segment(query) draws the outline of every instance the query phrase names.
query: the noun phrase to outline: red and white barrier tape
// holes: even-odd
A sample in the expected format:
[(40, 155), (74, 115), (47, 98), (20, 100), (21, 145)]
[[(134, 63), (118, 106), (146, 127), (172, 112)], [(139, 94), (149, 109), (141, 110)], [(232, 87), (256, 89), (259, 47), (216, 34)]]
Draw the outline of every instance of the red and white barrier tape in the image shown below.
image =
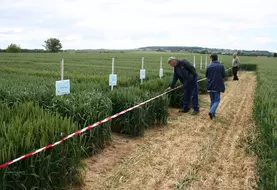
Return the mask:
[[(104, 123), (113, 119), (130, 111), (135, 109), (152, 101), (170, 92), (180, 88), (183, 86), (181, 85), (173, 89), (167, 91), (161, 94), (146, 101), (136, 105), (132, 107), (127, 109), (120, 112), (95, 123), (82, 129), (75, 132), (63, 138), (59, 141), (29, 153), (22, 156), (13, 160), (12, 160), (0, 165), (0, 169), (19, 161), (31, 156), (32, 156), (43, 151), (51, 148), (62, 143), (66, 140), (80, 134), (93, 128)], [(204, 78), (199, 80), (198, 81), (198, 82), (206, 80), (206, 78)]]

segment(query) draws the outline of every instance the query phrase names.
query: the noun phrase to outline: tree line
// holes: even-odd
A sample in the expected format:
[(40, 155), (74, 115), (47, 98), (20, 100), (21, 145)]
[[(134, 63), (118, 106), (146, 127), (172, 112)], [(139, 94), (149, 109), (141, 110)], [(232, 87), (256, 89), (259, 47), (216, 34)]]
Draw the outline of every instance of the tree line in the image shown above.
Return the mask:
[[(12, 43), (5, 49), (0, 49), (0, 52), (17, 53), (21, 52), (24, 53), (36, 53), (53, 52), (57, 52), (61, 51), (62, 47), (61, 41), (59, 39), (55, 38), (48, 38), (48, 39), (44, 41), (44, 45), (41, 45), (45, 48), (43, 49), (26, 49), (19, 47), (21, 46), (13, 43)], [(204, 49), (200, 47), (184, 47), (156, 46), (148, 46), (150, 47), (138, 48), (142, 50), (148, 48), (150, 49), (162, 52), (166, 49), (177, 51), (184, 50), (195, 53), (206, 54), (210, 53), (209, 49)], [(271, 54), (270, 52), (262, 51), (237, 51), (238, 55), (247, 56), (268, 56), (277, 57), (277, 53), (275, 53)], [(216, 52), (219, 54), (224, 54), (221, 52)], [(233, 54), (231, 53), (226, 53), (229, 54)]]
[(24, 53), (32, 52), (36, 53), (49, 52), (57, 52), (61, 51), (62, 47), (61, 41), (59, 39), (55, 38), (48, 38), (48, 39), (44, 41), (44, 46), (43, 44), (44, 49), (31, 49), (33, 50), (27, 49), (22, 49), (20, 46), (20, 45), (12, 43), (5, 49), (0, 49), (0, 52), (17, 53), (21, 52)]

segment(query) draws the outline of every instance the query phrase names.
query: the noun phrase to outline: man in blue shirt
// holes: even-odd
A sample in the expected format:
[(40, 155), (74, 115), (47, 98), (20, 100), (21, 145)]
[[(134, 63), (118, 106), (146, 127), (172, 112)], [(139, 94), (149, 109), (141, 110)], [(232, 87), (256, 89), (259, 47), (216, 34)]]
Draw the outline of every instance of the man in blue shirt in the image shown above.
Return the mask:
[(174, 73), (172, 81), (169, 88), (167, 90), (173, 89), (178, 79), (180, 80), (183, 85), (184, 91), (184, 102), (183, 109), (179, 111), (185, 113), (189, 112), (190, 109), (189, 104), (191, 100), (191, 96), (192, 98), (192, 106), (194, 110), (193, 115), (195, 115), (199, 113), (198, 99), (198, 76), (194, 67), (185, 59), (179, 60), (181, 59), (176, 59), (175, 57), (171, 57), (168, 59), (168, 63), (173, 67), (174, 67)]
[(210, 105), (210, 109), (209, 113), (210, 119), (213, 119), (215, 117), (216, 111), (219, 105), (220, 101), (220, 93), (225, 91), (225, 88), (224, 79), (226, 76), (225, 70), (223, 65), (218, 62), (218, 58), (217, 54), (212, 54), (210, 57), (211, 61), (206, 70), (207, 85), (207, 89), (209, 93), (210, 97), (210, 101), (211, 101)]

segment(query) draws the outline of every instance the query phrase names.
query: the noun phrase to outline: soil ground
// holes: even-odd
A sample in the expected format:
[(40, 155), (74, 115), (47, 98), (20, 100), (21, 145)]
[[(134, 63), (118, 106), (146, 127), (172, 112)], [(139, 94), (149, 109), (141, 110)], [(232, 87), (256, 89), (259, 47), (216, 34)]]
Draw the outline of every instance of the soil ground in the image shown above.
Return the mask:
[(145, 190), (186, 189), (196, 190), (201, 189), (256, 189), (256, 182), (255, 157), (249, 149), (248, 142), (255, 137), (254, 128), (254, 123), (252, 119), (252, 113), (253, 97), (256, 84), (256, 78), (254, 72), (239, 72), (239, 81), (234, 81), (230, 80), (226, 82), (226, 92), (221, 94), (221, 101), (217, 111), (217, 116), (215, 120), (211, 120), (208, 116), (209, 104), (209, 95), (200, 95), (201, 105), (200, 114), (195, 116), (188, 113), (178, 113), (178, 109), (169, 109), (169, 118), (167, 126), (159, 127), (146, 131), (144, 137), (136, 138), (127, 138), (114, 134), (112, 142), (99, 154), (85, 160), (87, 166), (84, 175), (84, 186), (76, 189), (81, 190), (117, 189), (136, 190), (141, 189)]

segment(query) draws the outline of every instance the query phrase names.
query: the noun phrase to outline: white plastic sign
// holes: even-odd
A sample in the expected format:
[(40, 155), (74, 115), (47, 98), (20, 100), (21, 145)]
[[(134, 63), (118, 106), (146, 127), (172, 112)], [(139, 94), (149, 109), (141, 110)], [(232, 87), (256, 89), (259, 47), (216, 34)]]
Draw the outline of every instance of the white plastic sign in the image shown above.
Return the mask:
[(140, 79), (145, 79), (145, 74), (146, 76), (145, 72), (145, 69), (141, 69), (140, 72)]
[(162, 77), (163, 77), (163, 71), (162, 67), (159, 71), (159, 76)]
[(56, 81), (56, 95), (59, 95), (70, 94), (70, 80), (63, 80), (59, 81)]
[(109, 77), (109, 86), (116, 86), (117, 84), (117, 74), (110, 74)]

